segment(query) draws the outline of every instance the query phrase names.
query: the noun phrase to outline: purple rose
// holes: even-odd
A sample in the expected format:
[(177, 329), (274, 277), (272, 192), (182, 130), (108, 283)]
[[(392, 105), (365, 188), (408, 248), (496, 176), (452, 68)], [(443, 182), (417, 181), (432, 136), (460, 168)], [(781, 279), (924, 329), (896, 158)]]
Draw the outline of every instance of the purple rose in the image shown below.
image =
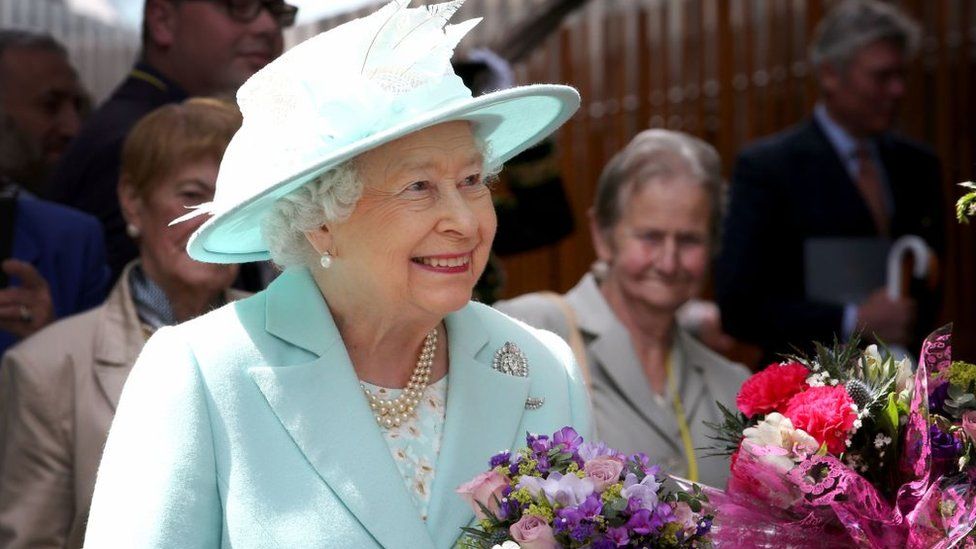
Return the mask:
[(582, 437), (571, 427), (568, 426), (561, 429), (553, 435), (553, 445), (563, 445), (563, 452), (575, 453), (578, 448), (583, 441)]
[(533, 515), (525, 515), (508, 529), (513, 540), (519, 544), (522, 549), (554, 549), (559, 547), (554, 537), (551, 527), (542, 519)]
[(619, 459), (609, 456), (599, 456), (584, 462), (583, 470), (587, 477), (594, 482), (596, 491), (602, 493), (608, 486), (617, 482), (623, 469), (624, 465)]

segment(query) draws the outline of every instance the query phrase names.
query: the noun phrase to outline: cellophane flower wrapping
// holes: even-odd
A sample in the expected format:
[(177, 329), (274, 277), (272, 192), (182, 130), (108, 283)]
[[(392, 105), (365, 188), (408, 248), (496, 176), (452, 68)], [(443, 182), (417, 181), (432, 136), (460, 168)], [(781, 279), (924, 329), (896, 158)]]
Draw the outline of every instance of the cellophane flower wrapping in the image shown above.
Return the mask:
[(849, 346), (819, 347), (816, 358), (798, 358), (768, 367), (745, 382), (737, 399), (738, 413), (725, 410), (725, 424), (714, 425), (726, 451), (733, 451), (730, 479), (726, 490), (706, 489), (715, 521), (712, 535), (716, 547), (814, 547), (925, 548), (976, 547), (976, 449), (976, 365), (951, 361), (951, 326), (945, 326), (925, 340), (917, 369), (913, 373), (908, 360), (896, 361), (874, 345), (859, 350), (856, 337)]
[(646, 455), (640, 453), (628, 455), (616, 451), (601, 443), (586, 442), (569, 426), (551, 435), (527, 435), (526, 446), (514, 452), (504, 451), (490, 458), (489, 469), (456, 490), (476, 512), (477, 528), (465, 528), (459, 547), (486, 549), (518, 546), (524, 549), (645, 547), (652, 548), (711, 548), (709, 538), (712, 516), (703, 510), (708, 498), (693, 484), (686, 490), (669, 481), (658, 466), (650, 464)]

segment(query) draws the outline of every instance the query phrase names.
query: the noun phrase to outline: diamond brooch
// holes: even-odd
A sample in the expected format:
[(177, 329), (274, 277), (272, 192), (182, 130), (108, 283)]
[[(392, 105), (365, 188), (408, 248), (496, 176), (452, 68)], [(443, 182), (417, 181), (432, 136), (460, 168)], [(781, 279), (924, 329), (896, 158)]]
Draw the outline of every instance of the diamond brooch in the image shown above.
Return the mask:
[(492, 368), (501, 373), (512, 375), (518, 377), (528, 377), (528, 365), (526, 357), (517, 345), (511, 342), (506, 342), (502, 347), (495, 352), (492, 364)]

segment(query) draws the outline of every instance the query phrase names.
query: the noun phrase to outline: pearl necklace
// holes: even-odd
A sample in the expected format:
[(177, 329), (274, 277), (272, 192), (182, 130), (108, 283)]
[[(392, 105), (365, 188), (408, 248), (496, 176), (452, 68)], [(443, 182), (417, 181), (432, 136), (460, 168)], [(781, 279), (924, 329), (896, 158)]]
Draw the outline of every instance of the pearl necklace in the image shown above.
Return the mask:
[(425, 338), (422, 350), (407, 386), (398, 397), (389, 400), (381, 398), (373, 393), (361, 382), (361, 386), (367, 398), (371, 409), (379, 425), (387, 429), (399, 426), (412, 416), (428, 385), (432, 365), (437, 343), (437, 328), (429, 332)]

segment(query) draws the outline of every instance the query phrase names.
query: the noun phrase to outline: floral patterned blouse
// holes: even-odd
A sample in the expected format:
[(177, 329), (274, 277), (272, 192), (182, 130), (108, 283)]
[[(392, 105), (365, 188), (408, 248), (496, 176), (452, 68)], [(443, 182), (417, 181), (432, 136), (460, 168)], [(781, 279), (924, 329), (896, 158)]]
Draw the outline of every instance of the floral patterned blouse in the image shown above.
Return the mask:
[[(428, 506), (435, 472), (435, 467), (441, 446), (446, 407), (446, 401), (448, 381), (446, 376), (427, 387), (413, 417), (399, 426), (389, 429), (381, 428), (389, 449), (408, 491), (412, 496), (422, 520), (426, 522)], [(363, 382), (367, 389), (384, 400), (393, 399), (399, 396), (402, 390), (398, 389), (388, 389)]]

